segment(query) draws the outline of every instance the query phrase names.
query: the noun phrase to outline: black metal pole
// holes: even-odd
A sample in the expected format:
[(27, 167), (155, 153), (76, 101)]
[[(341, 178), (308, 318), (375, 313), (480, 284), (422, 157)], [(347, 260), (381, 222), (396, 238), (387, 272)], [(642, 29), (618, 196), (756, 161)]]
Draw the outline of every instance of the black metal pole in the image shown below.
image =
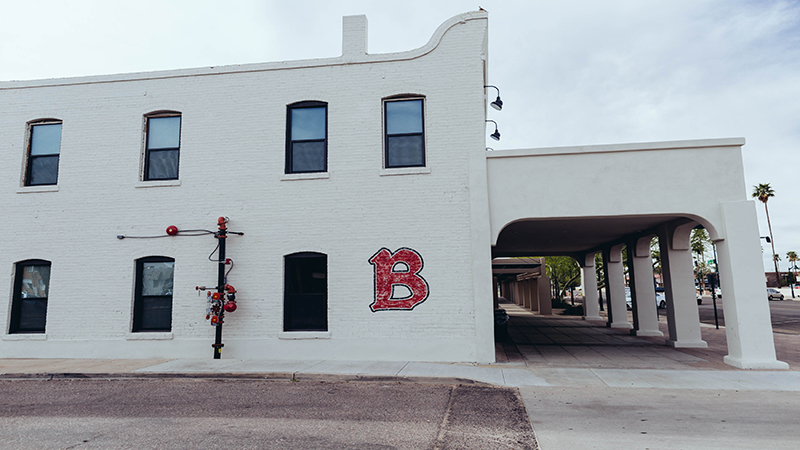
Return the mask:
[[(225, 250), (227, 230), (223, 221), (220, 217), (219, 230), (217, 234), (219, 245), (219, 255), (217, 291), (220, 295), (220, 298), (224, 298), (225, 292), (225, 265), (226, 259)], [(221, 359), (221, 351), (224, 344), (222, 344), (222, 330), (224, 314), (224, 309), (221, 308), (219, 317), (219, 321), (216, 327), (215, 342), (212, 346), (214, 349), (213, 359)]]

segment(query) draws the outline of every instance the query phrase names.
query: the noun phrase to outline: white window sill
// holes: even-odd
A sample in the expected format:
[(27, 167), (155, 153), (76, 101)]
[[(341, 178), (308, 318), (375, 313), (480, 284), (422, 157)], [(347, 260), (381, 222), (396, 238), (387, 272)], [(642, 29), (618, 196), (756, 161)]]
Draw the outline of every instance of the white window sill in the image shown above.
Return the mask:
[(155, 332), (138, 332), (136, 333), (130, 333), (126, 336), (126, 340), (172, 340), (174, 336), (171, 332), (167, 333)]
[(28, 334), (24, 333), (17, 334), (13, 334), (3, 335), (2, 338), (3, 341), (43, 341), (47, 340), (47, 335), (42, 333), (32, 333)]
[(292, 340), (315, 339), (330, 339), (331, 337), (330, 332), (307, 332), (303, 331), (285, 332), (278, 332), (278, 339)]
[(54, 192), (58, 192), (60, 188), (56, 185), (47, 185), (43, 186), (26, 186), (18, 188), (16, 192), (19, 194), (26, 193)]
[(281, 181), (306, 180), (315, 179), (329, 179), (329, 172), (314, 172), (312, 173), (300, 173), (284, 174), (281, 179)]
[(408, 167), (406, 168), (397, 168), (381, 169), (380, 176), (410, 175), (421, 174), (430, 174), (432, 170), (428, 167)]
[(137, 188), (165, 187), (180, 186), (181, 180), (164, 180), (162, 181), (140, 181), (135, 184), (136, 189)]

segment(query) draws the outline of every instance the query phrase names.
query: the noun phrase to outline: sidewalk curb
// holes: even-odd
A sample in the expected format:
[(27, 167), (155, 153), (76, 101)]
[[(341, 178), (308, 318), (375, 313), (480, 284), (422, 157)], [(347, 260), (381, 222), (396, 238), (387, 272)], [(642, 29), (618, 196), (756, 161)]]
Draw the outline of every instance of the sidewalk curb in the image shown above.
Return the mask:
[(51, 373), (0, 373), (0, 380), (37, 380), (41, 381), (97, 379), (136, 380), (173, 379), (273, 381), (308, 382), (324, 382), (343, 383), (356, 382), (379, 383), (436, 384), (455, 385), (467, 385), (499, 387), (492, 384), (465, 378), (452, 377), (370, 375), (277, 372), (259, 373), (208, 373), (204, 372), (186, 373), (162, 372), (92, 373), (57, 372)]

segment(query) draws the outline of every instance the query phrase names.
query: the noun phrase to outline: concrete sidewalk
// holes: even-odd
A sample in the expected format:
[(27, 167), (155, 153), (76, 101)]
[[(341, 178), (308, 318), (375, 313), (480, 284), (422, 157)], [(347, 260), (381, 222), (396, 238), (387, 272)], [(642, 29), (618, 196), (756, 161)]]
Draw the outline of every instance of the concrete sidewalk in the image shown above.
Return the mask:
[(411, 362), (345, 361), (212, 360), (104, 360), (82, 359), (2, 359), (0, 363), (0, 379), (36, 378), (175, 378), (197, 377), (202, 378), (255, 378), (285, 380), (377, 381), (461, 383), (477, 382), (510, 387), (529, 387), (534, 386), (588, 388), (606, 388), (695, 389), (768, 391), (789, 391), (800, 392), (800, 371), (684, 370), (545, 367), (526, 367), (500, 364), (488, 366), (461, 364)]
[[(383, 380), (437, 382), (475, 382), (514, 387), (544, 386), (555, 387), (743, 390), (762, 391), (800, 391), (800, 336), (774, 334), (778, 359), (789, 363), (791, 371), (741, 370), (722, 363), (722, 359), (727, 353), (724, 327), (718, 330), (711, 326), (702, 326), (702, 338), (708, 342), (708, 349), (678, 349), (665, 346), (663, 338), (630, 336), (626, 330), (606, 328), (602, 322), (591, 322), (568, 316), (538, 316), (512, 303), (503, 303), (509, 315), (509, 339), (497, 344), (497, 363), (488, 365), (399, 361), (285, 360), (248, 360), (214, 359), (105, 359), (0, 359), (0, 378), (129, 377), (155, 378), (160, 377), (221, 377), (305, 380), (316, 379), (351, 381)], [(666, 333), (666, 322), (661, 322), (662, 330)]]
[(789, 363), (791, 371), (741, 370), (721, 363), (726, 352), (724, 328), (702, 327), (702, 335), (709, 345), (708, 349), (676, 349), (664, 346), (663, 338), (642, 338), (573, 317), (536, 315), (515, 306), (505, 305), (511, 317), (508, 342), (498, 343), (497, 364), (484, 365), (416, 362), (199, 359), (110, 359), (0, 359), (0, 379), (141, 378), (221, 378), (307, 381), (455, 384), (485, 383), (518, 388), (541, 450), (596, 448), (603, 449), (635, 448), (686, 449), (796, 449), (800, 438), (795, 422), (800, 410), (800, 336), (774, 334), (778, 358)]

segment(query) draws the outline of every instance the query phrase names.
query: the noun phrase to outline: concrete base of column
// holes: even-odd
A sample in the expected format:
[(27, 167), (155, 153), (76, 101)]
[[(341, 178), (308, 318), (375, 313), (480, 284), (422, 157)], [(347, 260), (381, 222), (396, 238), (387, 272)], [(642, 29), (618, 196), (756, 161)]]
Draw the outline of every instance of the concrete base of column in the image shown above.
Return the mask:
[(631, 335), (638, 336), (649, 336), (662, 337), (664, 336), (663, 332), (659, 331), (651, 330), (631, 330)]
[(740, 358), (735, 358), (728, 355), (723, 358), (724, 363), (728, 364), (735, 367), (743, 369), (790, 369), (789, 365), (783, 361), (771, 360), (753, 361), (755, 360), (744, 360)]
[(620, 329), (632, 329), (633, 327), (632, 323), (627, 322), (623, 322), (621, 323), (612, 323), (608, 326), (611, 328)]
[(664, 341), (667, 346), (677, 348), (708, 348), (707, 342), (702, 340), (694, 341), (677, 341), (669, 339)]

